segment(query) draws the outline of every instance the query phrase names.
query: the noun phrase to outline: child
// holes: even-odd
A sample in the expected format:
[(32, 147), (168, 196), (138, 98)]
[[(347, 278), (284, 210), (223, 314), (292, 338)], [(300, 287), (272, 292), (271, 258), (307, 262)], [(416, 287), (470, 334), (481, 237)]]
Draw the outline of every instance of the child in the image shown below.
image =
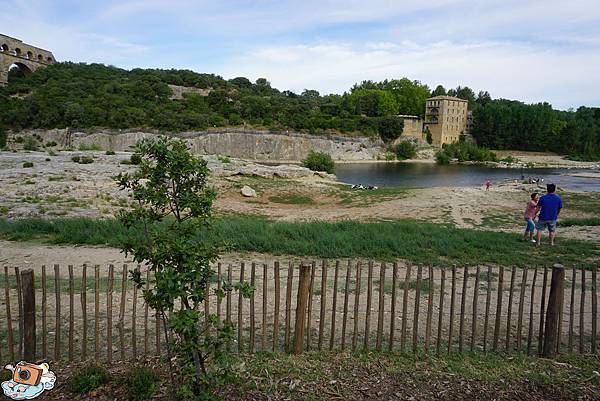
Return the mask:
[(529, 240), (534, 243), (537, 241), (533, 238), (535, 229), (534, 219), (536, 218), (537, 211), (538, 197), (538, 193), (536, 192), (531, 194), (531, 199), (528, 203), (525, 210), (524, 214), (524, 218), (526, 222), (526, 226), (524, 235), (523, 240), (526, 241), (529, 233)]
[(485, 184), (486, 188), (486, 192), (487, 190), (488, 192), (491, 185), (491, 181), (489, 180), (487, 180)]

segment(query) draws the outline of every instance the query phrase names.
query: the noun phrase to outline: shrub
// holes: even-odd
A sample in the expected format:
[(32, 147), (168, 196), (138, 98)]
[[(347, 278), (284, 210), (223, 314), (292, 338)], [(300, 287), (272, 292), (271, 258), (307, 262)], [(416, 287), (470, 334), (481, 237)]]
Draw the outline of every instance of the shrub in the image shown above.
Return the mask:
[(228, 156), (218, 156), (218, 160), (222, 162), (221, 163), (227, 164), (231, 162), (230, 157)]
[(426, 139), (427, 143), (431, 145), (433, 141), (431, 131), (430, 133), (429, 127), (426, 127), (425, 129)]
[(34, 166), (35, 165), (31, 162), (24, 162), (22, 166), (24, 167), (22, 168), (30, 168)]
[(108, 150), (104, 153), (107, 155), (113, 155), (117, 154), (115, 152), (111, 150)]
[(45, 161), (51, 161), (51, 159), (49, 158), (45, 158)]
[(387, 116), (379, 118), (377, 125), (377, 131), (379, 134), (381, 139), (386, 143), (391, 142), (396, 139), (403, 133), (404, 123), (403, 119), (395, 116)]
[(98, 366), (89, 366), (79, 371), (68, 379), (67, 383), (67, 387), (70, 392), (80, 394), (85, 394), (106, 384), (110, 381), (111, 378), (109, 373), (105, 368)]
[(72, 156), (71, 159), (73, 162), (79, 163), (80, 161), (80, 156), (76, 155), (77, 156)]
[[(482, 148), (473, 143), (453, 143), (445, 145), (441, 151), (436, 156), (439, 164), (447, 164), (440, 161), (440, 160), (449, 162), (451, 158), (456, 158), (459, 162), (470, 161), (482, 162), (491, 161), (497, 161), (496, 154), (485, 148)], [(445, 156), (437, 156), (442, 154)]]
[(26, 137), (24, 140), (23, 145), (23, 149), (26, 150), (33, 151), (37, 151), (39, 148), (39, 144), (35, 138), (31, 137)]
[(403, 141), (396, 145), (395, 150), (396, 157), (400, 160), (409, 159), (413, 158), (416, 154), (416, 147), (412, 142), (408, 141)]
[(313, 171), (324, 171), (328, 173), (333, 174), (335, 169), (335, 164), (333, 160), (329, 154), (321, 152), (310, 151), (307, 157), (302, 161), (302, 165), (308, 168)]
[(160, 384), (160, 376), (153, 370), (146, 367), (134, 367), (126, 377), (125, 380), (125, 386), (127, 390), (127, 396), (129, 400), (135, 401), (139, 401), (151, 399), (158, 389)]
[(134, 165), (138, 165), (140, 164), (142, 160), (140, 155), (136, 153), (133, 153), (130, 158), (130, 164)]
[(47, 151), (49, 152), (47, 152), (49, 156), (57, 156), (57, 153), (51, 149), (49, 150)]
[(57, 146), (57, 142), (54, 141), (50, 141), (46, 143), (45, 147), (53, 147)]
[(447, 165), (450, 163), (451, 159), (451, 157), (441, 150), (436, 153), (436, 160), (438, 164), (443, 165)]
[(6, 132), (1, 126), (0, 129), (0, 149), (4, 148), (6, 146), (7, 136)]
[(89, 156), (82, 156), (79, 162), (81, 164), (90, 164), (94, 162), (94, 161), (93, 157)]
[(79, 150), (82, 151), (99, 151), (103, 150), (102, 147), (98, 144), (93, 143), (91, 144), (90, 144), (83, 143), (79, 144)]

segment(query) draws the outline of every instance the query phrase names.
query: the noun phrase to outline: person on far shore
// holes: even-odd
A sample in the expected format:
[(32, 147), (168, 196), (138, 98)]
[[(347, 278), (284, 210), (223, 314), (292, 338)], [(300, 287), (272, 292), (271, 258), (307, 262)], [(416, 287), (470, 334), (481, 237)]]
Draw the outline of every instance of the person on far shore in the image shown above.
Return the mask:
[(555, 194), (556, 186), (555, 184), (547, 184), (547, 194), (541, 197), (538, 201), (536, 211), (540, 214), (536, 225), (537, 233), (537, 247), (541, 242), (542, 232), (547, 226), (549, 233), (550, 244), (554, 246), (554, 242), (556, 234), (556, 225), (559, 214), (563, 206), (560, 196)]
[(529, 234), (529, 240), (534, 243), (537, 241), (534, 239), (535, 225), (534, 221), (537, 214), (538, 195), (537, 191), (531, 194), (531, 200), (527, 204), (524, 214), (524, 218), (526, 222), (526, 226), (523, 238), (524, 241), (526, 241)]
[(486, 191), (489, 191), (489, 189), (491, 186), (491, 181), (489, 180), (487, 180), (485, 184), (486, 188)]

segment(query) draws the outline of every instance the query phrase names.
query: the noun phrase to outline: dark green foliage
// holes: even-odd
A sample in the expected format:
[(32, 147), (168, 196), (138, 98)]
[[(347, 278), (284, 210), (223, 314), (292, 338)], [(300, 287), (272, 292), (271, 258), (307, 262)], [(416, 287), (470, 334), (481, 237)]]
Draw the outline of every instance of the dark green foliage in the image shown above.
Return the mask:
[(39, 149), (39, 145), (38, 141), (35, 138), (28, 136), (24, 139), (23, 145), (23, 149), (25, 150), (32, 151), (36, 151)]
[(53, 147), (57, 146), (57, 143), (54, 141), (50, 141), (46, 143), (45, 147)]
[(302, 161), (302, 165), (314, 171), (324, 171), (328, 173), (333, 174), (335, 169), (335, 164), (333, 160), (329, 154), (321, 152), (310, 151), (306, 158)]
[(142, 160), (141, 156), (137, 153), (135, 153), (130, 156), (129, 164), (135, 165), (139, 165), (140, 164)]
[(386, 143), (392, 142), (399, 137), (402, 133), (404, 125), (403, 119), (395, 116), (389, 116), (387, 117), (382, 117), (378, 120), (377, 125), (377, 130), (381, 139)]
[(436, 155), (436, 158), (439, 164), (448, 164), (452, 158), (456, 158), (459, 162), (472, 161), (480, 162), (493, 161), (497, 161), (497, 157), (494, 153), (487, 149), (480, 147), (473, 143), (460, 142), (445, 145)]
[(71, 159), (74, 162), (79, 163), (81, 158), (79, 155), (74, 155), (76, 156), (72, 156)]
[(142, 401), (151, 399), (159, 388), (160, 384), (160, 377), (154, 370), (144, 367), (133, 367), (124, 378), (124, 385), (127, 390), (127, 396), (130, 401)]
[(77, 394), (85, 394), (106, 384), (111, 380), (110, 374), (105, 368), (98, 366), (89, 366), (75, 372), (67, 381), (67, 387), (70, 392)]
[(94, 160), (92, 156), (82, 156), (80, 159), (79, 163), (82, 164), (90, 164), (94, 162)]
[(104, 153), (107, 155), (113, 155), (117, 154), (115, 152), (111, 150), (108, 150)]
[(1, 149), (5, 148), (7, 141), (7, 134), (5, 129), (1, 126), (0, 127), (0, 149)]
[(432, 135), (429, 129), (429, 127), (425, 127), (424, 133), (425, 131), (426, 139), (427, 143), (431, 145), (433, 141)]
[(24, 168), (30, 168), (34, 166), (33, 162), (24, 162), (22, 166)]
[(400, 160), (409, 159), (413, 158), (416, 154), (416, 146), (412, 142), (408, 141), (403, 141), (396, 145), (394, 150), (397, 158)]

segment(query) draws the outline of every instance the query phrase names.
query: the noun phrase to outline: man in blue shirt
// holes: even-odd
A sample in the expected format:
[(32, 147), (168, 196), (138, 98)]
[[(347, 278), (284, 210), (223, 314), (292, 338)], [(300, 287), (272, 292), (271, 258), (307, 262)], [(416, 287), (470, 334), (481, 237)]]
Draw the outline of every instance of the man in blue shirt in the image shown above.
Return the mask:
[(537, 245), (539, 246), (541, 242), (542, 232), (547, 226), (549, 232), (550, 244), (554, 246), (554, 240), (556, 233), (556, 225), (559, 214), (563, 206), (561, 198), (554, 193), (556, 189), (555, 184), (547, 184), (547, 194), (541, 197), (537, 205), (537, 211), (539, 212), (538, 221), (536, 224), (537, 234)]

